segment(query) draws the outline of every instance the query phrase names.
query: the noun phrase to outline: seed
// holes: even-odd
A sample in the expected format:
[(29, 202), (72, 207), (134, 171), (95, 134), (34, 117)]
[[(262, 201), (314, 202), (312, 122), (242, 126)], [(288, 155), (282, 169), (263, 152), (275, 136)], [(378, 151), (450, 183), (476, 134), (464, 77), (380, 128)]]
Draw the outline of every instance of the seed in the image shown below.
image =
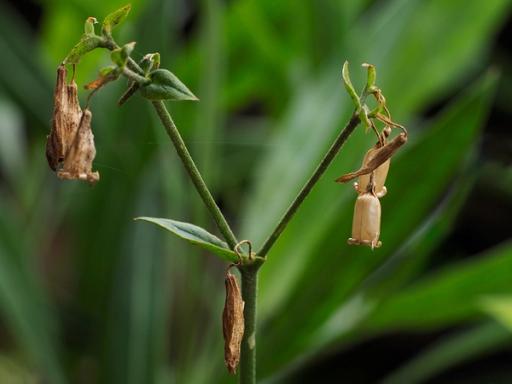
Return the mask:
[(225, 346), (225, 364), (230, 374), (235, 374), (240, 360), (240, 354), (241, 344), (244, 332), (244, 314), (243, 316), (244, 304), (236, 277), (228, 271), (225, 278), (226, 296), (223, 314), (223, 331)]

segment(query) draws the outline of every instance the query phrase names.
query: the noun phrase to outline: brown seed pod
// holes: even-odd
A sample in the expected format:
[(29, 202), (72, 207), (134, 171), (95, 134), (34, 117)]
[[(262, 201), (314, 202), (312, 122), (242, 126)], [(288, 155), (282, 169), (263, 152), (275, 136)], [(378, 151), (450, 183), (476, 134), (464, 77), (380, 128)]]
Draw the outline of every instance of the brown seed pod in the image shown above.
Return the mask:
[(355, 204), (352, 229), (352, 237), (348, 239), (348, 244), (355, 245), (364, 245), (369, 246), (373, 249), (381, 246), (381, 242), (379, 241), (380, 231), (381, 207), (379, 199), (370, 190), (358, 196)]
[(225, 346), (225, 364), (230, 374), (235, 374), (240, 360), (240, 354), (241, 344), (244, 332), (244, 314), (243, 316), (244, 304), (236, 277), (228, 271), (225, 278), (226, 295), (223, 316), (223, 331)]

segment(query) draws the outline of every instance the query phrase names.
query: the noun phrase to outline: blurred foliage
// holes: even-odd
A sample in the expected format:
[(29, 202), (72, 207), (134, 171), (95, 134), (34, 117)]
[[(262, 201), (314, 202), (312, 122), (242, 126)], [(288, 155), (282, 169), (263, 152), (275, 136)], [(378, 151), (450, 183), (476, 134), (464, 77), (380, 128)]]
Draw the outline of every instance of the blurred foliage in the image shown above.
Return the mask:
[[(490, 66), (492, 42), (509, 14), (510, 0), (472, 1), (378, 1), (207, 0), (197, 1), (133, 1), (129, 18), (114, 33), (120, 43), (136, 40), (135, 58), (160, 50), (163, 67), (174, 71), (202, 101), (198, 104), (171, 104), (172, 113), (214, 193), (243, 238), (260, 245), (349, 116), (352, 105), (341, 84), (341, 64), (346, 58), (352, 65), (353, 83), (361, 85), (365, 71), (357, 63), (367, 62), (377, 65), (379, 85), (384, 92), (395, 120), (408, 126), (410, 142), (391, 164), (387, 196), (383, 199), (382, 248), (375, 251), (345, 246), (350, 229), (355, 194), (351, 187), (333, 184), (335, 177), (357, 167), (373, 138), (357, 130), (270, 253), (260, 280), (259, 376), (263, 382), (297, 382), (296, 376), (324, 356), (384, 334), (448, 332), (399, 368), (386, 379), (388, 383), (422, 382), (460, 363), (510, 346), (512, 243), (506, 241), (495, 248), (434, 263), (433, 258), (454, 229), (455, 222), (478, 177), (503, 195), (510, 196), (510, 170), (495, 162), (483, 163), (477, 151), (498, 84), (506, 84), (505, 94), (511, 93), (510, 81), (499, 82), (499, 72)], [(0, 383), (31, 382), (42, 376), (52, 383), (209, 383), (232, 382), (222, 365), (221, 324), (224, 264), (150, 226), (131, 221), (136, 216), (157, 216), (189, 221), (215, 231), (151, 108), (138, 96), (119, 109), (115, 103), (125, 84), (109, 85), (92, 100), (93, 123), (98, 153), (95, 164), (102, 178), (98, 186), (59, 182), (45, 164), (44, 145), (51, 115), (52, 90), (56, 66), (80, 37), (87, 16), (102, 18), (124, 2), (56, 0), (37, 3), (42, 13), (37, 26), (30, 25), (8, 4), (0, 4), (0, 250)], [(110, 64), (107, 52), (94, 52), (80, 61), (76, 77), (80, 86), (95, 78), (98, 67)]]

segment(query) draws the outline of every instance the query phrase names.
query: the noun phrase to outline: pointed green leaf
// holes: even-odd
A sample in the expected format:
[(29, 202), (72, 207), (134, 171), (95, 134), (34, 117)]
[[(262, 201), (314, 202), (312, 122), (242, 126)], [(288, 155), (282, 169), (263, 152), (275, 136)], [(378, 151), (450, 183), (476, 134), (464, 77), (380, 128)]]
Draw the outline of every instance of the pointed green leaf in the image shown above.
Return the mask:
[(131, 9), (131, 4), (128, 4), (123, 7), (113, 12), (106, 16), (102, 24), (102, 32), (107, 35), (110, 35), (111, 31), (124, 20), (127, 16)]
[(352, 84), (350, 77), (349, 70), (348, 65), (349, 67), (348, 61), (345, 61), (343, 65), (342, 72), (342, 76), (345, 88), (353, 101), (354, 104), (357, 110), (360, 110), (361, 106), (359, 98)]
[(84, 34), (79, 42), (74, 46), (66, 57), (63, 62), (65, 64), (78, 64), (82, 56), (93, 50), (99, 46), (101, 42), (101, 38), (95, 35), (89, 34)]
[(191, 100), (195, 101), (199, 99), (170, 71), (163, 69), (157, 69), (148, 74), (151, 82), (141, 88), (142, 95), (148, 99), (153, 100)]
[(135, 220), (141, 220), (153, 223), (167, 230), (177, 236), (193, 244), (201, 247), (212, 252), (227, 261), (232, 262), (237, 262), (238, 260), (236, 253), (229, 249), (227, 244), (202, 228), (189, 223), (181, 222), (169, 219), (145, 217), (140, 217)]

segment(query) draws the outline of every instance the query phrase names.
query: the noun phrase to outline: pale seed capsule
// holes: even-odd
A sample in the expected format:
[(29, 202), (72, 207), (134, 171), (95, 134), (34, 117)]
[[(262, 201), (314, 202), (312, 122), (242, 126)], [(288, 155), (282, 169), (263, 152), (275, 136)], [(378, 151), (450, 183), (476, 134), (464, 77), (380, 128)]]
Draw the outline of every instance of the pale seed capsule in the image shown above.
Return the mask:
[[(375, 193), (378, 198), (383, 197), (387, 193), (387, 189), (384, 184), (386, 180), (390, 165), (390, 158), (387, 160), (374, 170), (374, 179)], [(370, 174), (369, 174), (359, 176), (358, 182), (354, 183), (354, 187), (359, 194), (366, 192), (368, 185), (370, 181)], [(379, 150), (379, 148), (373, 148), (369, 149), (365, 156), (362, 163), (362, 168), (364, 168), (375, 155)]]
[(381, 246), (381, 242), (379, 241), (381, 212), (381, 207), (379, 199), (371, 192), (366, 192), (359, 195), (355, 204), (352, 229), (352, 237), (348, 239), (348, 244), (355, 245), (366, 245), (372, 248), (377, 248)]

